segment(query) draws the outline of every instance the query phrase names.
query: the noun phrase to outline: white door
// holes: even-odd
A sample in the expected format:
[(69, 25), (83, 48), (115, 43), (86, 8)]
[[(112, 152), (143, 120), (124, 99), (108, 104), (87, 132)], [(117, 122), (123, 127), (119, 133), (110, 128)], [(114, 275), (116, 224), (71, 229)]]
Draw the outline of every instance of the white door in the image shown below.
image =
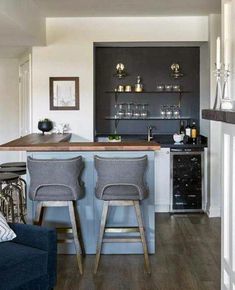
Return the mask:
[(30, 133), (31, 131), (31, 99), (30, 94), (31, 96), (30, 77), (30, 60), (28, 59), (26, 60), (20, 64), (19, 71), (19, 85), (20, 105), (20, 132), (20, 136), (24, 136)]

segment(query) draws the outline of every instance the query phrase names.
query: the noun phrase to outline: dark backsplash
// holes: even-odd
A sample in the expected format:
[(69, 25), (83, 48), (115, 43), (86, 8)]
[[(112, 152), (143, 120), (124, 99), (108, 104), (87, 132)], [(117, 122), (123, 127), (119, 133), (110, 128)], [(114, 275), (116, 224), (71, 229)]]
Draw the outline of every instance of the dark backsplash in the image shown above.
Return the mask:
[[(183, 89), (191, 92), (183, 94), (181, 108), (181, 115), (195, 120), (199, 129), (199, 120), (200, 98), (199, 94), (200, 78), (200, 54), (199, 47), (95, 47), (95, 135), (104, 134), (113, 134), (115, 128), (113, 120), (105, 120), (105, 116), (113, 116), (115, 113), (115, 100), (114, 95), (106, 91), (112, 91), (120, 84), (129, 85), (135, 85), (137, 75), (141, 76), (145, 91), (156, 91), (156, 84), (180, 84)], [(121, 120), (118, 125), (117, 130), (117, 134), (145, 134), (147, 131), (147, 126), (151, 125), (155, 126), (157, 134), (172, 134), (179, 130), (180, 120)], [(178, 103), (178, 94), (146, 94), (123, 94), (118, 97), (118, 103), (126, 103), (130, 102), (139, 103), (148, 103), (150, 116), (160, 116), (160, 106), (164, 104), (175, 105)], [(184, 76), (178, 80), (171, 77), (170, 65), (174, 62), (178, 62), (182, 69)], [(119, 79), (114, 76), (116, 64), (122, 62), (125, 66), (128, 76), (123, 79)]]

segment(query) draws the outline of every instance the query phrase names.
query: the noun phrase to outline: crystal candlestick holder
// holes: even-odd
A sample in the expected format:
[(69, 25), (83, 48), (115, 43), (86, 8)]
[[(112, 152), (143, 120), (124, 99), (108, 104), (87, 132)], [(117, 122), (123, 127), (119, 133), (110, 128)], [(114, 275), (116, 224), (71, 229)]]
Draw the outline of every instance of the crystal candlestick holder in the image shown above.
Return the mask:
[(214, 110), (219, 109), (221, 109), (221, 72), (222, 74), (221, 69), (216, 69), (215, 71), (216, 81), (216, 85), (215, 100), (213, 108)]
[(233, 104), (231, 98), (230, 99), (230, 94), (228, 86), (228, 82), (230, 74), (230, 70), (229, 69), (225, 69), (224, 72), (223, 76), (224, 76), (222, 93), (221, 108), (221, 109), (226, 110), (231, 110), (233, 108)]

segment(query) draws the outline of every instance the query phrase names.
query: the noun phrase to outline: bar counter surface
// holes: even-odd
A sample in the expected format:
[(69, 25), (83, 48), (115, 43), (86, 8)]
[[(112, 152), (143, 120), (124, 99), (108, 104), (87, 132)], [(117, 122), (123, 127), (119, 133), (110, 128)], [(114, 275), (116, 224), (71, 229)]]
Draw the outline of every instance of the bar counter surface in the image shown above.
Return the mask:
[(72, 134), (50, 134), (45, 135), (39, 134), (34, 133), (14, 140), (10, 142), (4, 144), (0, 146), (0, 151), (35, 151), (39, 152), (44, 151), (151, 151), (160, 150), (160, 146), (157, 142), (137, 141), (113, 142), (72, 142), (70, 141)]
[[(155, 151), (160, 150), (160, 146), (157, 142), (136, 141), (135, 140), (115, 143), (85, 142), (81, 142), (80, 138), (73, 134), (52, 134), (48, 135), (36, 134), (31, 134), (1, 145), (0, 151), (27, 151), (27, 156), (39, 159), (64, 159), (82, 156), (84, 164), (84, 168), (82, 174), (81, 179), (84, 184), (84, 197), (77, 202), (77, 209), (79, 213), (82, 233), (86, 254), (96, 254), (96, 243), (98, 236), (103, 202), (95, 197), (95, 189), (97, 177), (94, 165), (94, 155), (111, 158), (119, 158), (138, 157), (146, 155), (148, 159), (148, 164), (145, 178), (148, 188), (148, 197), (141, 202), (141, 207), (145, 228), (147, 244), (149, 253), (155, 253), (155, 207), (154, 203), (155, 187)], [(131, 207), (112, 207), (109, 212), (109, 226), (115, 227), (128, 226), (132, 227), (137, 225), (134, 209)], [(65, 208), (48, 208), (45, 213), (44, 225), (59, 227), (65, 227), (70, 226), (67, 209)], [(132, 254), (143, 253), (142, 247), (141, 243), (106, 243), (103, 245), (102, 252), (108, 254)], [(35, 214), (36, 203), (28, 199), (27, 202), (27, 221), (32, 224)], [(75, 253), (73, 244), (58, 244), (58, 249), (59, 253)], [(29, 183), (30, 177), (27, 173), (27, 183)]]

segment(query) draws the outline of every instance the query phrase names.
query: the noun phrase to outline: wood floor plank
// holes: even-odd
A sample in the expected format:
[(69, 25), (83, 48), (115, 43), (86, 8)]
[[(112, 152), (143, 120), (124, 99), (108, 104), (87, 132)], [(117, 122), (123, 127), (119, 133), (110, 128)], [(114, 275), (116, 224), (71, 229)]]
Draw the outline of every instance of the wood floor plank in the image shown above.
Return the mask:
[(152, 273), (150, 276), (144, 272), (144, 260), (142, 255), (103, 255), (100, 264), (97, 275), (93, 275), (93, 271), (95, 259), (95, 255), (87, 255), (84, 261), (84, 274), (81, 276), (78, 271), (76, 261), (76, 256), (72, 255), (58, 255), (58, 280), (55, 290), (143, 290), (220, 290), (220, 219), (216, 218), (210, 219), (205, 215), (180, 215), (156, 214), (156, 255), (150, 255), (150, 261), (152, 269)]

